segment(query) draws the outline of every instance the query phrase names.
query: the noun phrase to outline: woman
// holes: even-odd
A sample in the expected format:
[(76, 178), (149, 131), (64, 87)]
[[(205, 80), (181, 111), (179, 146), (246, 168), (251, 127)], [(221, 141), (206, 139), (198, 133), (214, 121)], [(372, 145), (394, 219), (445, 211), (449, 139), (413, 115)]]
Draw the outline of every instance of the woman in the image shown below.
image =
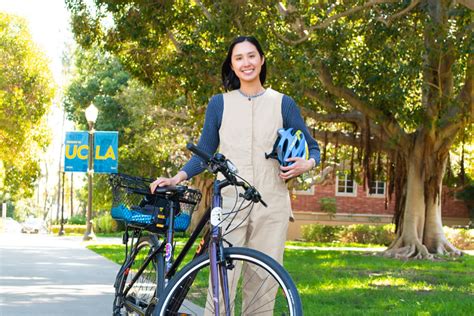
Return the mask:
[[(261, 46), (254, 37), (242, 36), (236, 38), (231, 44), (222, 67), (222, 80), (226, 93), (213, 96), (208, 105), (205, 122), (197, 147), (213, 155), (217, 149), (235, 164), (241, 176), (255, 186), (267, 204), (267, 209), (258, 203), (249, 215), (239, 213), (225, 233), (225, 239), (235, 246), (244, 246), (261, 251), (282, 263), (284, 247), (291, 211), (290, 196), (284, 181), (311, 170), (319, 163), (319, 148), (317, 142), (311, 137), (296, 105), (291, 98), (264, 86), (266, 75), (266, 62)], [(265, 154), (272, 151), (279, 128), (291, 128), (302, 130), (308, 143), (309, 159), (297, 158), (287, 159), (294, 163), (283, 168), (276, 160), (265, 158)], [(152, 192), (158, 186), (176, 185), (182, 181), (191, 178), (204, 170), (199, 157), (195, 156), (172, 178), (159, 178), (151, 184)], [(222, 191), (224, 211), (232, 209), (236, 202), (236, 193), (234, 188), (228, 187)], [(275, 295), (269, 291), (269, 296)], [(255, 287), (260, 285), (257, 281)]]

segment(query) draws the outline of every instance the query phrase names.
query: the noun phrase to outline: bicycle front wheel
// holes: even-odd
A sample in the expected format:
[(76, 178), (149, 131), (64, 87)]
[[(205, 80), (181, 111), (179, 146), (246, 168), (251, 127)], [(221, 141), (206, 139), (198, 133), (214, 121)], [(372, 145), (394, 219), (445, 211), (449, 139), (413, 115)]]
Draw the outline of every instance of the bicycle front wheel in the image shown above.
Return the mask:
[(116, 286), (116, 293), (114, 303), (114, 316), (131, 315), (150, 315), (156, 301), (157, 273), (160, 257), (150, 257), (155, 247), (159, 246), (152, 236), (149, 237), (142, 237), (137, 243), (137, 246), (132, 253), (122, 271), (120, 272)]
[[(298, 316), (302, 315), (302, 308), (300, 299), (295, 286), (288, 273), (275, 260), (260, 252), (245, 248), (225, 248), (223, 256), (225, 262), (219, 263), (219, 315), (289, 315)], [(168, 285), (155, 310), (153, 315), (159, 316), (178, 315), (215, 315), (215, 305), (211, 294), (210, 277), (210, 262), (208, 254), (195, 259), (179, 272)], [(227, 284), (222, 280), (225, 273), (227, 277)]]

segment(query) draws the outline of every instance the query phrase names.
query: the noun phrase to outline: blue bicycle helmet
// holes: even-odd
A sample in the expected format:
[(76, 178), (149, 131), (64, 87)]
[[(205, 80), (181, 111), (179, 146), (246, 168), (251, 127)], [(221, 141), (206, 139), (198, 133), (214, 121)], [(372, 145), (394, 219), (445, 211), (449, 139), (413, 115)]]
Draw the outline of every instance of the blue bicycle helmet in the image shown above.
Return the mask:
[(273, 150), (270, 154), (265, 154), (266, 159), (271, 158), (275, 159), (279, 161), (280, 165), (285, 166), (290, 166), (295, 162), (288, 162), (287, 160), (288, 158), (297, 157), (308, 159), (309, 153), (308, 146), (304, 135), (301, 130), (294, 130), (293, 128), (289, 128), (285, 129), (282, 128), (278, 130), (278, 137), (274, 145)]

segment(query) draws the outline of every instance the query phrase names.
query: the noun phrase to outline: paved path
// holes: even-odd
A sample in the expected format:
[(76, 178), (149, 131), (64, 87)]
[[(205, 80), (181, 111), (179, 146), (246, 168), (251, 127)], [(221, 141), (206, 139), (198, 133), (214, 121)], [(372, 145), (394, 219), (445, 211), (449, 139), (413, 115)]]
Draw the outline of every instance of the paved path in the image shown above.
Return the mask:
[[(111, 309), (114, 291), (113, 284), (119, 266), (85, 248), (86, 244), (81, 241), (82, 237), (61, 237), (46, 235), (0, 234), (0, 316), (6, 316), (27, 315), (42, 316), (66, 315), (71, 316), (92, 316), (111, 315)], [(117, 242), (118, 238), (110, 241), (104, 239), (105, 243)]]

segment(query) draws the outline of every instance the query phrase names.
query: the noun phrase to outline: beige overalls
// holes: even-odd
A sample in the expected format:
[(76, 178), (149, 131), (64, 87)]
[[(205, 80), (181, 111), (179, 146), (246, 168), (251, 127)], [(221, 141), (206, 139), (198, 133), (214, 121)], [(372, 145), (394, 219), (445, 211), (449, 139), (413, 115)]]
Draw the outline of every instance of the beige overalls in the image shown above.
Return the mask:
[[(277, 130), (283, 127), (283, 120), (281, 112), (282, 100), (283, 95), (269, 88), (263, 95), (249, 99), (236, 90), (224, 94), (224, 105), (222, 123), (219, 131), (220, 143), (219, 151), (235, 164), (238, 169), (238, 174), (256, 187), (261, 194), (264, 201), (268, 204), (267, 208), (260, 204), (255, 204), (250, 214), (246, 211), (240, 212), (234, 220), (225, 234), (224, 238), (235, 246), (252, 248), (260, 251), (272, 257), (282, 264), (284, 247), (291, 210), (290, 197), (284, 180), (279, 177), (279, 164), (275, 159), (265, 159), (265, 153), (270, 153), (277, 137)], [(272, 307), (275, 291), (262, 289), (260, 281), (255, 278), (255, 273), (244, 267), (242, 271), (243, 282), (247, 285), (248, 276), (252, 276), (250, 283), (245, 287), (243, 303), (245, 308), (245, 304), (262, 304), (254, 299), (256, 289), (261, 293), (267, 293), (267, 297), (260, 297), (261, 301), (268, 300)], [(224, 213), (234, 207), (236, 200), (236, 192), (234, 187), (227, 187), (222, 192)], [(235, 278), (231, 274), (229, 285)], [(233, 275), (239, 275), (241, 271), (236, 271)], [(239, 199), (236, 208), (243, 200)]]

